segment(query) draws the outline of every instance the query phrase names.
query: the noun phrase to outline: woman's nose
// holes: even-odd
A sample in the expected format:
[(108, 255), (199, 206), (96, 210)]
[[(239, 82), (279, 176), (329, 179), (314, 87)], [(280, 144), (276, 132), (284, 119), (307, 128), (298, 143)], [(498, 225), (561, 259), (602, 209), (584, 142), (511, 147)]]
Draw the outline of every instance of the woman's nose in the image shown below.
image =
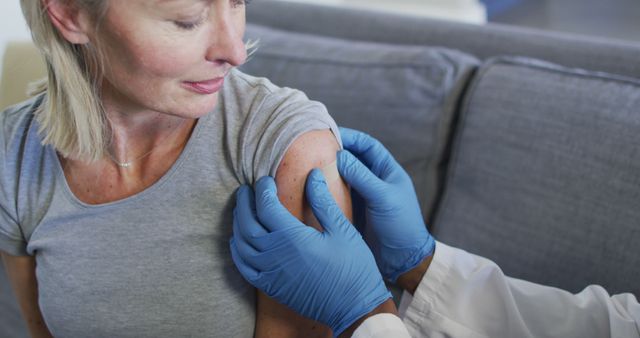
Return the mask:
[(228, 63), (233, 66), (238, 66), (245, 62), (247, 57), (247, 53), (243, 39), (245, 23), (244, 16), (237, 13), (233, 13), (227, 9), (226, 11), (221, 11), (211, 19), (214, 23), (210, 41), (206, 55), (206, 59), (211, 62), (223, 62)]

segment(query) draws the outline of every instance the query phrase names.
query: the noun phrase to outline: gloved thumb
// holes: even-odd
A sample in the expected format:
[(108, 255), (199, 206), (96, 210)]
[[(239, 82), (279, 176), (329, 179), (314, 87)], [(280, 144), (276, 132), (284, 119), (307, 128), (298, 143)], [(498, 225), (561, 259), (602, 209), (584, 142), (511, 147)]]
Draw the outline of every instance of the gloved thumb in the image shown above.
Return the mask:
[(352, 154), (346, 150), (340, 150), (337, 155), (337, 162), (338, 170), (343, 179), (367, 201), (374, 200), (382, 194), (384, 194), (384, 186), (386, 183), (379, 178)]
[(328, 186), (322, 173), (319, 169), (313, 169), (307, 178), (306, 185), (306, 195), (309, 203), (315, 216), (328, 234), (335, 234), (347, 226), (351, 226), (349, 221), (338, 206), (330, 192)]

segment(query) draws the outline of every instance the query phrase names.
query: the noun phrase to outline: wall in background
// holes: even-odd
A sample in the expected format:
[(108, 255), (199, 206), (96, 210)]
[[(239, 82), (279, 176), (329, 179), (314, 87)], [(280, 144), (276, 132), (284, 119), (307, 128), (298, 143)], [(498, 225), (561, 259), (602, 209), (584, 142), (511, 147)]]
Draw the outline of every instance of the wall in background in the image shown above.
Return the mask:
[[(516, 4), (502, 11), (494, 13), (490, 11), (489, 21), (497, 22), (563, 32), (575, 33), (606, 38), (621, 39), (635, 41), (640, 41), (640, 1), (636, 0), (519, 0)], [(491, 2), (505, 2), (511, 0), (485, 0), (489, 9), (491, 9)]]
[(406, 14), (430, 17), (438, 19), (451, 20), (479, 24), (487, 23), (487, 14), (484, 4), (479, 0), (283, 0), (310, 3), (314, 3), (326, 5), (335, 5), (361, 8)]
[(477, 23), (479, 8), (483, 8), (488, 21), (547, 30), (581, 34), (610, 39), (620, 39), (640, 42), (640, 1), (635, 0), (484, 0), (285, 0), (289, 1), (310, 2), (322, 4), (350, 6), (355, 5), (371, 9), (379, 8), (383, 10), (392, 11), (408, 12), (415, 15), (422, 15)]
[[(640, 41), (640, 1), (636, 0), (472, 0), (296, 0), (303, 2), (313, 2), (326, 4), (341, 5), (348, 3), (363, 6), (378, 6), (382, 9), (391, 10), (415, 10), (419, 5), (424, 13), (429, 12), (443, 16), (459, 14), (461, 18), (466, 17), (472, 21), (482, 17), (483, 6), (481, 2), (485, 4), (490, 20), (502, 23), (605, 37)], [(17, 40), (30, 40), (30, 35), (17, 0), (0, 0), (0, 65), (3, 60), (4, 49), (8, 41)], [(441, 11), (433, 10), (440, 7)]]
[(7, 42), (15, 40), (31, 40), (30, 33), (26, 25), (20, 6), (19, 1), (15, 0), (0, 0), (0, 13), (2, 13), (0, 21), (0, 64), (2, 64), (5, 49)]

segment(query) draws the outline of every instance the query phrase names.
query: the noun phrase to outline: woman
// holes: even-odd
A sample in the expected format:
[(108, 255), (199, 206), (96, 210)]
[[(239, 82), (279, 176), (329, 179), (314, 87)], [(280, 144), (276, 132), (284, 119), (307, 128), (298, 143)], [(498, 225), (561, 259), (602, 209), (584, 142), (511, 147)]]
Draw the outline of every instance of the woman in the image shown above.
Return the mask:
[[(309, 169), (333, 163), (339, 144), (337, 128), (323, 107), (294, 90), (278, 88), (266, 80), (251, 77), (233, 69), (247, 60), (244, 42), (245, 2), (220, 0), (20, 0), (36, 45), (43, 53), (49, 70), (46, 85), (33, 99), (0, 113), (0, 251), (30, 331), (34, 337), (150, 337), (203, 336), (327, 336), (328, 328), (299, 316), (260, 293), (255, 302), (254, 291), (235, 270), (228, 248), (234, 191), (242, 184), (250, 184), (263, 175), (275, 176), (283, 203), (297, 217), (317, 226), (302, 198), (304, 181)], [(337, 180), (330, 188), (344, 210), (351, 210), (346, 186)]]

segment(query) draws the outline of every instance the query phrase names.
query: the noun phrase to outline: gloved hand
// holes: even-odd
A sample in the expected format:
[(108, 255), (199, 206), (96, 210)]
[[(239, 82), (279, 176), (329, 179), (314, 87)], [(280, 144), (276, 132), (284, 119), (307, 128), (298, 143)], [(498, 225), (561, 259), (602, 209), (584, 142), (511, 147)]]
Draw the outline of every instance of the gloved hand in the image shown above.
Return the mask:
[(432, 255), (435, 249), (435, 241), (426, 228), (412, 182), (409, 176), (380, 142), (365, 133), (345, 128), (339, 128), (345, 150), (338, 152), (338, 169), (341, 175), (362, 198), (353, 197), (354, 210), (364, 209), (366, 224), (358, 224), (359, 216), (355, 213), (356, 224), (361, 232), (367, 233), (371, 230), (375, 236), (365, 236), (373, 252), (381, 272), (386, 279), (395, 282), (400, 275), (412, 269), (422, 262), (425, 257)]
[(312, 210), (323, 227), (324, 233), (302, 223), (280, 204), (274, 180), (270, 177), (263, 177), (256, 184), (255, 203), (253, 193), (249, 187), (242, 185), (237, 194), (237, 203), (234, 213), (233, 236), (230, 244), (233, 261), (245, 279), (271, 297), (302, 315), (330, 326), (336, 337), (355, 322), (391, 297), (377, 268), (374, 257), (358, 231), (351, 225), (335, 202), (320, 171), (316, 169), (308, 176), (306, 184), (306, 195)]

